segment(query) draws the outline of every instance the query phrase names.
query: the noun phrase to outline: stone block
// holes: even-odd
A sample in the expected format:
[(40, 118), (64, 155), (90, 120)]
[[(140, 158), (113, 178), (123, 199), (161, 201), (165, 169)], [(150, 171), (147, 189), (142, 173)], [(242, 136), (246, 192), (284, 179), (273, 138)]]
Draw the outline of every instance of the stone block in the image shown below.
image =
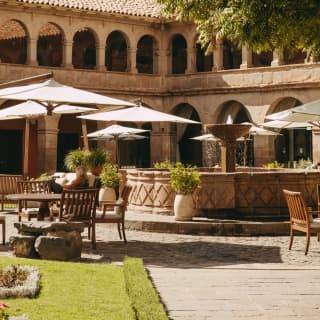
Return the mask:
[(35, 250), (37, 251), (41, 258), (51, 260), (58, 260), (62, 261), (73, 260), (81, 257), (82, 246), (82, 242), (81, 237), (79, 232), (75, 231), (69, 232), (62, 231), (58, 232), (50, 233), (45, 236), (40, 236), (36, 239), (35, 244)]
[(9, 245), (10, 249), (14, 251), (14, 254), (18, 257), (26, 257), (30, 258), (30, 257), (34, 258), (39, 256), (35, 250), (34, 243), (35, 245), (36, 236), (25, 235), (21, 235), (19, 234), (14, 236), (10, 237), (9, 241)]

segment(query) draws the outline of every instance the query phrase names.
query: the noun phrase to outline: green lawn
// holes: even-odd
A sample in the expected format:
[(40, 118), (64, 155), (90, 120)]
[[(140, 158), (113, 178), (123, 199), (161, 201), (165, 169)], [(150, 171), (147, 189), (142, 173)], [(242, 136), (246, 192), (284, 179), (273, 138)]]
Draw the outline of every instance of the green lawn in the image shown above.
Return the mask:
[(131, 306), (131, 302), (127, 294), (124, 276), (123, 267), (107, 264), (95, 264), (64, 262), (11, 258), (0, 258), (0, 268), (9, 264), (15, 264), (34, 265), (38, 266), (41, 276), (41, 288), (39, 296), (35, 298), (1, 299), (1, 302), (4, 302), (10, 306), (8, 310), (10, 315), (20, 315), (24, 313), (28, 314), (30, 320), (66, 320), (70, 319), (75, 320), (106, 320), (135, 320), (135, 313)]

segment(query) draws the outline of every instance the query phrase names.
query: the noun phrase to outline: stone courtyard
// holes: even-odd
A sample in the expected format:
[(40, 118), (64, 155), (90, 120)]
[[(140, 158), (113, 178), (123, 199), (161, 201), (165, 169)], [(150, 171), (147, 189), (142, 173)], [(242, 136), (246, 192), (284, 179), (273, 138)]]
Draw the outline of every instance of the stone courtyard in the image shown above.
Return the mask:
[[(312, 236), (309, 254), (305, 257), (304, 252), (305, 237), (295, 237), (292, 251), (287, 250), (289, 238), (285, 236), (263, 237), (238, 237), (174, 234), (170, 233), (157, 233), (127, 230), (127, 245), (119, 240), (116, 227), (111, 226), (97, 225), (97, 249), (92, 252), (89, 240), (84, 240), (84, 247), (80, 261), (88, 262), (121, 264), (126, 255), (142, 258), (147, 269), (168, 311), (170, 319), (177, 320), (240, 319), (318, 319), (319, 315), (320, 293), (320, 245)], [(7, 214), (8, 237), (16, 232), (12, 223), (18, 220), (15, 214)], [(11, 256), (7, 246), (0, 246), (0, 256)], [(148, 230), (147, 223), (144, 230)]]

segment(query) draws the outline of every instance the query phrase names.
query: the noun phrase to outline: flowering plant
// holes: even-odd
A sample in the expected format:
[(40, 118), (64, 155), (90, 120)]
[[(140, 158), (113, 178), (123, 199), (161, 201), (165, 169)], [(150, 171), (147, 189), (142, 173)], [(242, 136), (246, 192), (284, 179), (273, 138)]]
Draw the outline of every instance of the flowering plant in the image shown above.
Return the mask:
[(0, 301), (0, 320), (8, 320), (9, 318), (9, 316), (5, 309), (9, 307), (9, 306), (4, 303), (1, 303)]

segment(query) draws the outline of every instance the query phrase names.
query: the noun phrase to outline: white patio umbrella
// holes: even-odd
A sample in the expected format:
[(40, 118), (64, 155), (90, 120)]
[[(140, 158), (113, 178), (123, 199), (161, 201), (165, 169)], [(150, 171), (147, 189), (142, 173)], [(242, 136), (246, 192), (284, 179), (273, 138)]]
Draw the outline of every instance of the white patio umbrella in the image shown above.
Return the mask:
[(121, 107), (126, 106), (135, 106), (135, 104), (130, 102), (118, 99), (112, 98), (106, 96), (64, 85), (52, 79), (50, 79), (43, 82), (29, 85), (11, 87), (2, 89), (0, 89), (0, 99), (18, 100), (22, 101), (31, 100), (39, 103), (46, 107), (48, 115), (50, 115), (55, 107), (65, 104), (70, 105), (91, 106), (104, 105)]
[[(43, 116), (47, 114), (47, 109), (42, 105), (36, 102), (32, 101), (28, 101), (0, 110), (0, 120), (21, 119), (25, 119), (24, 149), (23, 172), (26, 177), (28, 175), (29, 159), (28, 154), (29, 156), (30, 130), (30, 120)], [(87, 107), (81, 107), (65, 105), (61, 105), (53, 110), (54, 113), (74, 113), (87, 111), (92, 109)]]
[[(55, 108), (60, 108), (60, 113), (69, 113), (82, 112), (81, 107), (97, 108), (97, 105), (105, 105), (109, 106), (110, 110), (126, 106), (135, 106), (135, 104), (127, 101), (113, 98), (83, 90), (61, 84), (53, 79), (50, 79), (39, 83), (20, 86), (17, 86), (0, 89), (0, 101), (9, 100), (27, 101), (29, 100), (40, 104), (47, 109), (47, 115), (51, 115)], [(84, 147), (88, 150), (88, 141), (86, 137), (87, 131), (85, 120), (82, 120), (82, 128), (84, 139)], [(75, 106), (74, 111), (67, 111), (65, 105), (71, 105)]]
[(206, 134), (205, 134), (198, 136), (190, 138), (191, 140), (206, 141), (210, 141), (215, 142), (220, 141), (220, 139), (210, 133)]
[(270, 128), (279, 129), (285, 129), (304, 128), (311, 128), (313, 124), (306, 122), (295, 122), (279, 120), (272, 120), (274, 121), (270, 121), (263, 123), (260, 124), (261, 126)]
[(136, 122), (169, 122), (193, 124), (199, 124), (199, 122), (162, 112), (145, 107), (141, 105), (136, 105), (136, 106), (128, 108), (113, 111), (99, 112), (81, 116), (77, 116), (80, 118), (89, 120), (108, 121), (120, 121), (127, 122), (125, 121)]
[(292, 122), (309, 122), (320, 121), (320, 100), (317, 100), (292, 108), (279, 112), (271, 114), (266, 116), (266, 119), (273, 120), (280, 120)]
[[(115, 140), (116, 150), (115, 155), (116, 153), (116, 163), (118, 163), (119, 159), (119, 152), (118, 143), (119, 139), (128, 140), (134, 140), (146, 138), (146, 137), (136, 135), (138, 134), (136, 133), (141, 133), (149, 131), (149, 130), (127, 127), (115, 124), (94, 132), (87, 134), (88, 138), (92, 138), (100, 140), (108, 140), (113, 139)], [(139, 137), (138, 139), (137, 136)]]

